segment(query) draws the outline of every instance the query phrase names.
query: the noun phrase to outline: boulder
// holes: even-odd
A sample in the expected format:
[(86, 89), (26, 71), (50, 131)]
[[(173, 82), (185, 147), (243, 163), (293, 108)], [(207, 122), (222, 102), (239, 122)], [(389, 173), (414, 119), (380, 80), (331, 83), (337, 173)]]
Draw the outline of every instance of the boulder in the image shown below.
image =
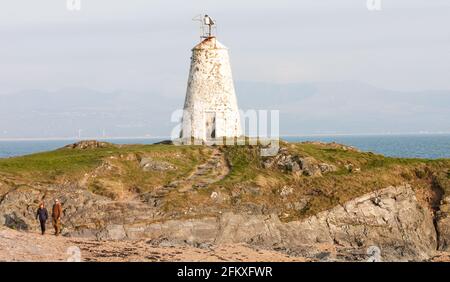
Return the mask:
[(310, 199), (308, 198), (304, 198), (296, 202), (294, 202), (293, 207), (293, 208), (299, 212), (302, 212), (306, 207)]
[(444, 251), (450, 251), (450, 196), (448, 196), (443, 199), (441, 204), (440, 209), (437, 213), (436, 226), (437, 224), (437, 231), (439, 235), (439, 250)]
[(337, 170), (336, 166), (329, 164), (325, 163), (321, 163), (318, 165), (321, 172), (322, 173), (326, 173), (333, 172), (337, 171)]
[(323, 162), (318, 161), (312, 157), (302, 157), (295, 155), (291, 155), (286, 148), (281, 148), (276, 156), (262, 159), (262, 166), (266, 169), (278, 169), (282, 171), (297, 174), (302, 174), (308, 176), (320, 176), (326, 173), (337, 171), (337, 166)]
[(148, 157), (143, 157), (140, 162), (140, 166), (142, 167), (143, 171), (161, 171), (174, 170), (177, 168), (176, 167), (169, 163), (164, 161), (158, 161)]
[(310, 157), (306, 157), (304, 158), (300, 158), (300, 160), (301, 168), (304, 174), (308, 176), (320, 176), (322, 175), (321, 170), (318, 163), (314, 158)]
[(82, 141), (72, 144), (66, 145), (65, 148), (76, 149), (87, 149), (104, 148), (114, 146), (112, 143), (96, 141), (97, 140), (85, 140), (87, 141)]
[(362, 170), (358, 167), (355, 167), (353, 164), (349, 163), (350, 164), (346, 164), (344, 167), (350, 172), (359, 172)]
[[(381, 259), (392, 261), (425, 260), (433, 256), (437, 243), (432, 214), (418, 203), (413, 190), (409, 185), (391, 187), (359, 197), (342, 205), (303, 220), (282, 223), (276, 215), (264, 216), (247, 216), (235, 214), (226, 214), (220, 219), (219, 235), (216, 241), (221, 242), (244, 242), (274, 248), (282, 248), (302, 253), (320, 244), (334, 245), (338, 249), (348, 254), (354, 253), (365, 254), (361, 257), (354, 256), (355, 259), (367, 259), (366, 251), (370, 247), (375, 246), (381, 250)], [(340, 260), (336, 256), (334, 260)]]
[(120, 240), (126, 238), (127, 236), (123, 225), (115, 224), (111, 224), (106, 226), (103, 230), (98, 233), (97, 234), (97, 239), (100, 240)]
[(292, 194), (294, 190), (293, 187), (287, 186), (283, 186), (280, 192), (280, 196), (282, 197), (286, 197)]

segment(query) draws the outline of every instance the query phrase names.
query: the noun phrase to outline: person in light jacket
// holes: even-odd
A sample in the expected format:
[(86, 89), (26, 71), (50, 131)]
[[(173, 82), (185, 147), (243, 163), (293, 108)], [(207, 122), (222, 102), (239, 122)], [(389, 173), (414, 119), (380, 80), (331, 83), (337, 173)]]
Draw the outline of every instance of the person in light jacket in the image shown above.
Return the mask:
[(62, 208), (61, 204), (58, 199), (56, 199), (52, 210), (52, 218), (53, 224), (55, 231), (55, 235), (58, 236), (61, 232), (61, 222), (60, 222), (62, 215)]

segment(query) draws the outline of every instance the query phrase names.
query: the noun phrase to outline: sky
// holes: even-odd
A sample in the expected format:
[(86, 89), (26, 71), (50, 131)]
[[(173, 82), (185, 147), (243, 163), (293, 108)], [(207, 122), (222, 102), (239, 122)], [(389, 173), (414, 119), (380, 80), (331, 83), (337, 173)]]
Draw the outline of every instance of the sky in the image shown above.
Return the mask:
[(174, 124), (170, 120), (171, 113), (183, 105), (189, 68), (190, 50), (199, 40), (199, 24), (191, 19), (198, 15), (207, 13), (217, 21), (217, 38), (229, 48), (238, 101), (241, 108), (279, 110), (281, 135), (328, 134), (440, 132), (450, 132), (450, 0), (381, 0), (381, 10), (374, 11), (367, 8), (367, 0), (281, 0), (275, 1), (253, 0), (201, 1), (81, 0), (81, 11), (69, 11), (65, 0), (1, 0), (0, 5), (0, 138), (48, 138), (76, 136), (82, 132), (86, 136), (168, 136)]

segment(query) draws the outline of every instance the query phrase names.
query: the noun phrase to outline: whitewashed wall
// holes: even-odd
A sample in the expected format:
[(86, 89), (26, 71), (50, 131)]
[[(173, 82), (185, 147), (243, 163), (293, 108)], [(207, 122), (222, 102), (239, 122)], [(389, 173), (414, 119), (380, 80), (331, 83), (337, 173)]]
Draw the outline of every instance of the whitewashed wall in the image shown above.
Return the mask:
[(182, 138), (188, 138), (193, 137), (197, 139), (206, 140), (210, 138), (207, 133), (210, 133), (207, 127), (207, 121), (213, 116), (215, 116), (215, 137), (236, 137), (241, 135), (241, 129), (238, 106), (233, 82), (231, 69), (227, 47), (223, 46), (215, 37), (211, 37), (204, 40), (192, 49), (191, 63), (184, 108), (185, 112), (183, 117), (182, 132)]

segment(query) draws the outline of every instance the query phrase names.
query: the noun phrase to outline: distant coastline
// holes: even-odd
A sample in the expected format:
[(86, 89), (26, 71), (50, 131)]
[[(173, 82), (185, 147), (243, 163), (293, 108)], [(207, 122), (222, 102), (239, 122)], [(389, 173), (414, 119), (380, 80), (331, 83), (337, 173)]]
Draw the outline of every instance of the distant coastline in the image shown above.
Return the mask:
[(80, 141), (81, 140), (117, 140), (126, 139), (130, 140), (149, 139), (170, 139), (170, 137), (168, 136), (144, 136), (118, 137), (103, 137), (97, 136), (91, 137), (88, 136), (84, 137), (35, 137), (13, 138), (0, 138), (0, 142), (7, 141), (62, 141), (67, 140), (71, 141), (76, 140)]
[[(450, 133), (413, 133), (409, 134), (340, 134), (328, 135), (324, 134), (306, 135), (283, 135), (280, 139), (290, 142), (319, 141), (330, 143), (334, 142), (342, 144), (354, 146), (363, 151), (368, 151), (392, 157), (432, 159), (446, 158), (450, 158)], [(38, 138), (0, 139), (0, 158), (12, 157), (53, 150), (81, 140), (96, 140), (120, 144), (151, 144), (165, 140), (170, 139), (168, 136), (157, 136), (147, 137), (97, 137), (75, 138)]]
[[(130, 140), (149, 139), (162, 139), (166, 140), (172, 138), (169, 136), (94, 136), (78, 137), (72, 136), (74, 137), (20, 137), (4, 138), (0, 138), (0, 142), (5, 141), (58, 141), (71, 140), (69, 141), (78, 140), (121, 140), (126, 139)], [(406, 132), (404, 133), (322, 133), (300, 134), (284, 134), (280, 136), (280, 139), (295, 137), (320, 137), (343, 136), (408, 136), (445, 135), (450, 135), (450, 132)]]

